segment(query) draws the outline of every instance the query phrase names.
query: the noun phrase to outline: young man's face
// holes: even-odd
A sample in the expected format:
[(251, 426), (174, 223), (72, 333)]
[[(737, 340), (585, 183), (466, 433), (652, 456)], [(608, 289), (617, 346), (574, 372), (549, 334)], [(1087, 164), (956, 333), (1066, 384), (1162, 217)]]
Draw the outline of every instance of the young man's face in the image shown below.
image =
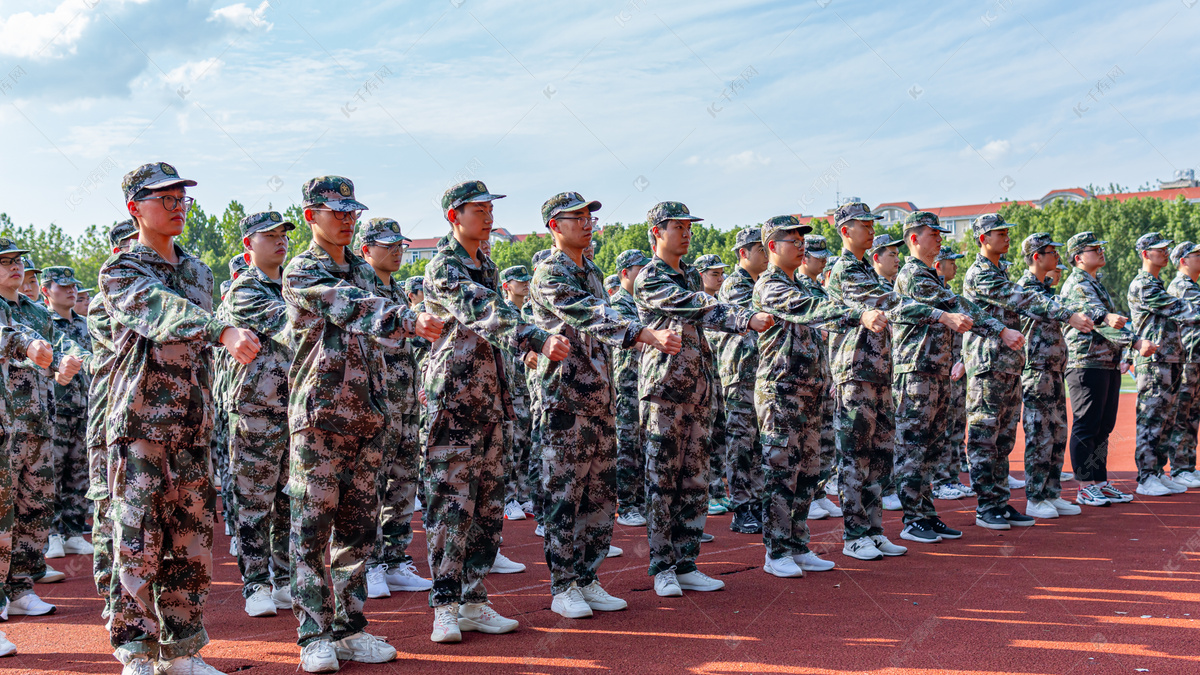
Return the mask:
[(1193, 277), (1200, 273), (1200, 250), (1196, 250), (1182, 258), (1180, 262), (1180, 268)]
[(273, 270), (282, 265), (286, 257), (290, 239), (283, 224), (273, 229), (257, 232), (243, 239), (243, 244), (250, 252), (255, 265), (268, 270)]
[(353, 238), (356, 223), (359, 215), (359, 211), (343, 212), (337, 212), (325, 207), (316, 206), (305, 209), (305, 218), (309, 223), (315, 237), (328, 244), (341, 247), (349, 246)]
[(823, 272), (827, 264), (828, 258), (824, 257), (818, 257), (806, 254), (802, 266), (803, 271), (808, 275), (815, 278), (820, 276)]
[(417, 290), (412, 293), (408, 294), (410, 306), (414, 306), (424, 301), (424, 295), (423, 290)]
[[(493, 206), (491, 202), (466, 203), (457, 210), (453, 210), (453, 216), (448, 211), (448, 217), (453, 218), (452, 223), (456, 233), (468, 240), (479, 242), (481, 247), (489, 240), (494, 220), (493, 215)], [(490, 249), (490, 241), (486, 251)]]
[(1160, 268), (1165, 267), (1169, 259), (1167, 251), (1165, 248), (1157, 248), (1153, 249), (1149, 249), (1143, 252), (1143, 257), (1153, 265)]
[(873, 255), (873, 262), (876, 272), (882, 276), (889, 279), (895, 277), (899, 269), (899, 260), (898, 247), (892, 246), (883, 249)]
[(981, 246), (991, 252), (1002, 255), (1006, 254), (1010, 247), (1010, 237), (1008, 228), (990, 231), (980, 236)]
[(803, 237), (791, 232), (783, 232), (778, 239), (768, 242), (769, 252), (771, 261), (778, 267), (784, 270), (795, 270), (800, 266), (805, 257), (805, 247)]
[(90, 297), (88, 293), (81, 290), (77, 290), (74, 311), (81, 315), (86, 316), (88, 307), (90, 303)]
[(585, 256), (590, 257), (589, 253), (592, 241), (592, 229), (590, 213), (590, 209), (585, 208), (575, 211), (561, 213), (551, 219), (549, 226), (552, 232), (556, 232), (564, 248), (582, 249)]
[(47, 298), (50, 304), (56, 311), (65, 312), (73, 309), (76, 302), (76, 286), (72, 284), (64, 286), (52, 281), (44, 290)]
[(848, 241), (857, 249), (869, 249), (873, 241), (875, 235), (873, 221), (863, 220), (855, 220), (844, 222), (840, 229), (842, 237)]
[(920, 227), (908, 234), (906, 238), (910, 247), (919, 258), (926, 258), (937, 255), (940, 250), (943, 240), (941, 232), (930, 227)]
[(1106, 265), (1105, 249), (1101, 246), (1089, 246), (1076, 253), (1073, 257), (1073, 262), (1083, 267), (1099, 269)]
[(656, 251), (660, 254), (682, 256), (686, 255), (690, 247), (691, 229), (692, 221), (678, 220), (668, 220), (655, 226), (658, 232)]
[(753, 243), (747, 248), (739, 249), (739, 261), (742, 267), (754, 274), (760, 274), (766, 270), (768, 263), (768, 258), (766, 250), (761, 243)]
[(24, 272), (22, 282), (19, 292), (27, 297), (31, 300), (36, 301), (40, 299), (41, 295), (40, 285), (38, 281), (36, 273), (32, 272)]
[(1048, 274), (1057, 271), (1057, 266), (1060, 261), (1059, 255), (1055, 247), (1046, 247), (1041, 250), (1036, 252), (1033, 261), (1038, 271)]
[(631, 293), (633, 292), (633, 282), (644, 266), (640, 265), (632, 265), (620, 272), (621, 286), (627, 291)]
[(393, 244), (387, 245), (376, 243), (368, 244), (363, 246), (363, 254), (368, 263), (375, 269), (387, 273), (394, 273), (399, 270), (405, 248), (403, 242), (398, 242)]
[(939, 275), (947, 282), (948, 282), (956, 276), (957, 270), (956, 261), (948, 259), (936, 262), (935, 268)]
[(23, 262), (19, 254), (0, 254), (0, 288), (2, 288), (10, 293), (19, 292), (24, 283), (24, 269)]
[(510, 296), (517, 297), (524, 297), (528, 295), (529, 289), (529, 282), (525, 281), (510, 280), (504, 284), (504, 288), (508, 292)]
[(147, 197), (129, 202), (127, 206), (129, 213), (137, 219), (140, 231), (147, 231), (162, 236), (174, 237), (182, 233), (186, 222), (187, 210), (189, 205), (186, 198), (186, 190), (182, 185), (159, 190), (155, 190)]
[(1052, 286), (1057, 286), (1061, 280), (1062, 275), (1062, 271), (1056, 267), (1055, 268), (1047, 272), (1047, 278), (1049, 279)]
[(713, 268), (701, 272), (701, 276), (703, 283), (705, 292), (711, 295), (715, 296), (719, 290), (725, 277), (724, 272), (722, 268)]

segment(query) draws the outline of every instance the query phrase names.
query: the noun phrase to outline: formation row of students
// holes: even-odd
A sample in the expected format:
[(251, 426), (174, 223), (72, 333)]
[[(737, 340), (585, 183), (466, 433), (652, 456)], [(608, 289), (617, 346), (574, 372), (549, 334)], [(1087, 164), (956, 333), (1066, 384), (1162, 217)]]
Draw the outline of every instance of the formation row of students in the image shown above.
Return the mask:
[[(150, 163), (126, 174), (122, 185), (131, 220), (118, 225), (87, 316), (90, 351), (35, 319), (0, 327), (3, 353), (33, 378), (52, 365), (64, 387), (85, 362), (91, 378), (87, 438), (94, 516), (95, 571), (113, 645), (126, 673), (214, 673), (198, 654), (207, 641), (202, 612), (211, 576), (215, 496), (210, 440), (222, 411), (228, 424), (227, 515), (236, 537), (248, 613), (291, 607), (299, 624), (300, 666), (307, 672), (334, 672), (343, 661), (386, 662), (396, 649), (367, 632), (363, 609), (372, 575), (394, 590), (428, 589), (435, 643), (458, 642), (464, 631), (505, 634), (519, 625), (490, 606), (483, 580), (498, 562), (503, 515), (540, 517), (555, 612), (572, 619), (627, 607), (597, 580), (616, 523), (646, 526), (654, 590), (666, 598), (725, 586), (695, 567), (711, 497), (726, 496), (711, 467), (724, 469), (737, 530), (763, 533), (766, 572), (784, 578), (835, 567), (808, 548), (808, 519), (815, 501), (823, 512), (843, 511), (845, 555), (869, 561), (906, 552), (884, 535), (881, 510), (892, 487), (904, 511), (902, 538), (926, 544), (963, 536), (939, 519), (931, 497), (935, 472), (957, 476), (957, 459), (935, 421), (954, 417), (954, 383), (965, 370), (970, 470), (979, 527), (1005, 529), (1080, 511), (1060, 496), (1065, 399), (1055, 354), (1062, 352), (1077, 423), (1070, 445), (1077, 476), (1087, 484), (1075, 501), (1094, 507), (1130, 498), (1105, 480), (1104, 463), (1118, 387), (1103, 388), (1128, 347), (1139, 353), (1139, 493), (1184, 490), (1194, 475), (1195, 424), (1178, 411), (1179, 327), (1200, 321), (1191, 298), (1176, 300), (1154, 287), (1170, 244), (1153, 232), (1137, 241), (1145, 269), (1129, 292), (1136, 332), (1128, 329), (1097, 280), (1104, 244), (1081, 232), (1064, 245), (1075, 268), (1060, 300), (1045, 283), (1063, 246), (1039, 233), (1021, 244), (1031, 280), (1012, 283), (1005, 272), (1009, 225), (992, 213), (972, 224), (981, 249), (958, 296), (949, 289), (945, 271), (953, 262), (936, 215), (919, 211), (903, 224), (909, 256), (890, 286), (873, 267), (902, 242), (875, 238), (873, 213), (862, 203), (845, 204), (835, 214), (843, 251), (819, 284), (822, 245), (796, 217), (780, 215), (737, 234), (739, 266), (713, 297), (705, 292), (701, 269), (684, 263), (695, 217), (682, 202), (661, 202), (647, 214), (652, 257), (630, 250), (618, 257), (620, 287), (611, 299), (589, 254), (599, 203), (567, 191), (547, 200), (540, 214), (556, 245), (529, 269), (498, 270), (486, 253), (497, 195), (473, 180), (449, 188), (440, 202), (450, 227), (421, 280), (402, 291), (393, 280), (405, 239), (393, 219), (358, 220), (364, 207), (347, 178), (325, 175), (304, 184), (302, 208), (313, 244), (284, 265), (291, 224), (272, 211), (242, 219), (245, 264), (213, 312), (211, 269), (178, 245), (194, 184), (165, 163)], [(1025, 389), (1029, 514), (1008, 506), (1008, 459)], [(412, 511), (423, 496), (430, 580), (421, 579), (407, 554)], [(1189, 424), (1193, 451), (1169, 458), (1159, 437)], [(710, 439), (720, 411), (729, 454), (713, 462)], [(1190, 244), (1172, 250), (1184, 270), (1199, 269)], [(816, 493), (833, 482), (835, 460), (840, 508)], [(11, 433), (14, 459), (37, 430)], [(16, 574), (10, 608), (32, 594)], [(49, 393), (48, 381), (12, 390)], [(960, 369), (954, 344), (965, 333)]]

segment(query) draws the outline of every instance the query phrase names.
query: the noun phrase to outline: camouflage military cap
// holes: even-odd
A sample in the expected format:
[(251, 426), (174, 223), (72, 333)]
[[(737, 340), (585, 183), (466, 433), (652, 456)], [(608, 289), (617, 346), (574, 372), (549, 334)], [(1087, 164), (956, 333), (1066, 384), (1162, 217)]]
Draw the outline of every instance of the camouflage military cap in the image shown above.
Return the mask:
[(122, 188), (126, 201), (134, 200), (140, 191), (162, 189), (179, 185), (190, 187), (197, 185), (196, 181), (181, 178), (174, 167), (164, 162), (156, 162), (143, 165), (125, 175), (122, 181)]
[(942, 233), (950, 233), (949, 229), (942, 226), (938, 217), (933, 213), (926, 211), (917, 211), (907, 215), (904, 220), (902, 229), (906, 236), (909, 230), (921, 227), (928, 227)]
[(838, 207), (835, 213), (835, 226), (840, 228), (841, 225), (849, 221), (858, 220), (868, 220), (872, 221), (881, 219), (883, 217), (872, 213), (868, 205), (862, 202), (848, 202)]
[(317, 206), (323, 206), (334, 211), (345, 212), (368, 209), (365, 205), (355, 200), (354, 195), (354, 184), (350, 179), (338, 176), (322, 176), (311, 179), (305, 183), (302, 189), (302, 206), (306, 208)]
[(232, 284), (232, 280), (226, 280), (221, 283), (220, 288), (220, 294), (222, 299), (224, 299), (228, 292)]
[(249, 268), (249, 264), (244, 253), (240, 253), (230, 258), (228, 265), (231, 278), (235, 278), (243, 271)]
[(407, 278), (404, 282), (404, 290), (407, 295), (410, 295), (419, 291), (423, 291), (423, 276), (415, 276)]
[(889, 234), (881, 234), (874, 237), (870, 251), (871, 256), (880, 252), (885, 248), (897, 246), (903, 243), (903, 240), (897, 239)]
[(132, 219), (127, 219), (113, 225), (108, 232), (108, 236), (111, 247), (116, 248), (123, 242), (128, 239), (138, 235), (138, 228)]
[(32, 257), (28, 255), (23, 255), (22, 260), (25, 273), (41, 274), (43, 270), (37, 267), (34, 263)]
[(611, 294), (615, 292), (620, 285), (620, 278), (615, 274), (606, 276), (603, 284), (607, 293)]
[(0, 238), (0, 255), (11, 254), (18, 254), (22, 255), (30, 252), (26, 249), (19, 248), (13, 240), (6, 238)]
[(1010, 228), (1014, 225), (1006, 222), (1000, 214), (996, 213), (989, 213), (981, 216), (973, 221), (972, 226), (973, 235), (977, 237), (988, 232)]
[(697, 257), (692, 266), (701, 271), (706, 271), (712, 269), (719, 269), (728, 267), (717, 254), (708, 254)]
[(1178, 266), (1181, 260), (1197, 249), (1196, 243), (1188, 241), (1183, 241), (1176, 245), (1170, 252), (1170, 260), (1174, 265)]
[(360, 249), (364, 245), (372, 244), (389, 245), (400, 242), (412, 241), (402, 233), (401, 225), (395, 220), (388, 218), (373, 218), (360, 225), (356, 238), (356, 249)]
[(544, 203), (541, 209), (541, 213), (544, 225), (561, 213), (576, 211), (587, 208), (592, 214), (601, 209), (601, 203), (597, 201), (587, 201), (577, 192), (564, 192), (556, 195)]
[(499, 277), (501, 283), (506, 283), (510, 281), (527, 282), (533, 278), (525, 265), (516, 265), (504, 269), (500, 273)]
[(43, 284), (47, 285), (55, 283), (61, 286), (68, 286), (73, 285), (82, 288), (82, 285), (75, 276), (75, 272), (72, 267), (64, 266), (49, 266), (43, 272)]
[(1091, 246), (1103, 246), (1109, 243), (1105, 240), (1099, 240), (1092, 231), (1085, 231), (1076, 234), (1069, 238), (1066, 244), (1066, 250), (1069, 257), (1073, 263), (1074, 256), (1081, 252), (1084, 248)]
[(1062, 247), (1063, 243), (1055, 242), (1050, 234), (1045, 232), (1039, 232), (1031, 235), (1022, 242), (1022, 254), (1026, 256), (1039, 252), (1047, 246)]
[(618, 273), (634, 266), (645, 266), (651, 262), (651, 258), (639, 249), (631, 249), (623, 252), (617, 256), (615, 265)]
[(690, 214), (687, 206), (680, 202), (672, 201), (668, 201), (658, 203), (648, 211), (647, 220), (650, 226), (658, 225), (669, 220), (680, 220), (694, 222), (702, 221), (703, 219)]
[(506, 195), (490, 193), (482, 181), (474, 180), (460, 183), (446, 190), (441, 200), (443, 211), (462, 206), (467, 203), (489, 202), (506, 197)]
[(748, 227), (740, 230), (736, 233), (735, 240), (735, 245), (731, 248), (735, 253), (741, 249), (750, 247), (753, 243), (761, 243), (762, 239), (760, 227)]
[(544, 249), (538, 251), (534, 253), (532, 257), (531, 264), (535, 267), (541, 262), (550, 256), (552, 252), (552, 249)]
[(823, 236), (809, 234), (804, 237), (806, 254), (815, 258), (828, 258), (829, 252), (826, 240)]
[(1172, 240), (1164, 238), (1159, 232), (1150, 232), (1139, 237), (1135, 244), (1135, 250), (1139, 255), (1145, 251), (1152, 249), (1164, 249), (1170, 247)]
[(951, 246), (942, 246), (935, 258), (935, 263), (947, 260), (955, 260), (963, 258), (964, 254), (956, 252)]
[(767, 242), (777, 240), (786, 232), (795, 232), (801, 235), (809, 234), (813, 228), (809, 225), (801, 224), (795, 216), (789, 215), (783, 215), (770, 218), (762, 225), (761, 232), (762, 241)]
[(243, 239), (259, 232), (272, 230), (284, 225), (285, 232), (295, 229), (295, 224), (289, 221), (285, 221), (280, 213), (275, 211), (266, 211), (247, 215), (239, 220), (239, 228)]

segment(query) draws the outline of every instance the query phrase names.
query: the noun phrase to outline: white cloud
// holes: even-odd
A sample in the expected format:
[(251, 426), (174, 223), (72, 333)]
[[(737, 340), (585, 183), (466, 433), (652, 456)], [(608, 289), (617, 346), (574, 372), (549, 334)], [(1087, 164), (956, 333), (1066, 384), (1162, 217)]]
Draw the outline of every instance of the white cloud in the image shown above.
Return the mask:
[(81, 0), (68, 0), (58, 5), (52, 12), (36, 14), (27, 11), (13, 14), (6, 18), (0, 17), (0, 54), (13, 57), (35, 60), (44, 60), (75, 51), (75, 44), (83, 34), (92, 18), (83, 12), (87, 9)]
[(752, 150), (746, 150), (718, 158), (702, 158), (696, 155), (692, 155), (683, 160), (682, 164), (686, 166), (696, 166), (703, 165), (720, 167), (728, 171), (738, 171), (771, 165), (771, 158)]
[(266, 12), (270, 7), (269, 1), (264, 1), (255, 9), (251, 9), (243, 3), (238, 3), (214, 10), (208, 21), (224, 21), (233, 26), (245, 29), (260, 28), (270, 29), (273, 25), (265, 19)]

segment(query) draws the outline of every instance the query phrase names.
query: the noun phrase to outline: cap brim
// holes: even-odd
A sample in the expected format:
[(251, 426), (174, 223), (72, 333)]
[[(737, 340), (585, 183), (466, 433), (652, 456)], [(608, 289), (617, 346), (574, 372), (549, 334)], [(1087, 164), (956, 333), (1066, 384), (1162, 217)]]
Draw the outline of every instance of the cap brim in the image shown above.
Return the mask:
[(459, 202), (459, 206), (468, 203), (474, 203), (489, 202), (498, 199), (504, 198), (508, 195), (500, 194), (485, 193)]
[(806, 250), (806, 255), (816, 258), (829, 258), (829, 253), (828, 249), (820, 250)]
[(10, 249), (12, 250), (0, 251), (0, 255), (11, 255), (9, 254), (23, 255), (31, 252), (32, 251), (21, 249)]
[(197, 185), (197, 182), (193, 180), (179, 178), (175, 178), (141, 186), (141, 189), (156, 190), (163, 189), (179, 185), (186, 187), (192, 187)]
[(399, 235), (375, 237), (372, 241), (379, 244), (392, 244), (404, 241), (412, 241), (407, 237), (401, 234)]
[(761, 238), (752, 241), (744, 242), (740, 244), (737, 244), (731, 248), (731, 251), (736, 252), (743, 248), (746, 248), (754, 244), (761, 244)]
[(1008, 223), (1004, 223), (999, 225), (991, 227), (984, 231), (980, 234), (986, 234), (986, 233), (994, 231), (1011, 229), (1015, 225)]
[(368, 207), (357, 201), (352, 199), (346, 199), (348, 200), (329, 201), (319, 204), (313, 204), (309, 206), (324, 206), (335, 211), (346, 212), (358, 210), (368, 210)]
[(591, 212), (596, 212), (602, 208), (602, 204), (598, 201), (585, 202), (578, 203), (572, 206), (556, 208), (554, 215), (565, 212), (573, 212), (586, 208)]

